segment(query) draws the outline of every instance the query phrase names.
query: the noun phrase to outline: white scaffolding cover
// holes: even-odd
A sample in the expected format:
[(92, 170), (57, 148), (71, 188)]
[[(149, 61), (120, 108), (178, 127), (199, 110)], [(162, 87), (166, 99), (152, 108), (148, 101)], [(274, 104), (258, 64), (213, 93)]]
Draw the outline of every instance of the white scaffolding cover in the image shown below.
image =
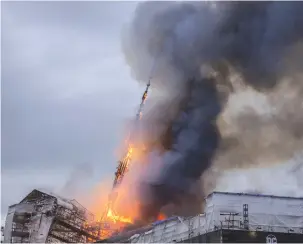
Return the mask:
[[(200, 234), (213, 231), (217, 229), (243, 229), (244, 218), (243, 207), (246, 203), (248, 207), (248, 228), (252, 231), (259, 231), (282, 232), (303, 233), (303, 198), (298, 198), (271, 196), (261, 195), (215, 192), (206, 197), (206, 202), (205, 213), (191, 218), (183, 219), (179, 217), (169, 219), (155, 225), (153, 229), (147, 232), (141, 234), (137, 234), (131, 237), (131, 243), (171, 242), (176, 242), (194, 237)], [(242, 223), (242, 225), (236, 225), (235, 223)], [(230, 220), (234, 219), (232, 224)]]

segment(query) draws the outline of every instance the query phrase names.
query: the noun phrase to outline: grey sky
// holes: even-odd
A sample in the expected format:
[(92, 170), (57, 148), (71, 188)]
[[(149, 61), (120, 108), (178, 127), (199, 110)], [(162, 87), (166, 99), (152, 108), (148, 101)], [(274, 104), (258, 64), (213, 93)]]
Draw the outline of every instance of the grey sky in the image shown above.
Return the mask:
[(8, 205), (17, 202), (34, 187), (43, 187), (51, 189), (61, 189), (75, 169), (84, 164), (90, 170), (82, 180), (84, 185), (93, 184), (107, 175), (112, 176), (116, 166), (115, 152), (122, 138), (125, 122), (133, 116), (143, 88), (138, 86), (131, 76), (120, 49), (120, 33), (123, 25), (131, 18), (136, 2), (2, 2), (2, 166), (2, 200), (1, 215), (6, 214)]
[[(33, 188), (46, 188), (57, 192), (64, 189), (72, 193), (68, 183), (77, 186), (82, 185), (86, 189), (108, 176), (113, 178), (116, 165), (116, 152), (123, 138), (125, 123), (134, 116), (144, 88), (139, 86), (131, 77), (129, 69), (125, 62), (120, 46), (120, 34), (124, 24), (131, 18), (136, 5), (134, 2), (62, 2), (2, 2), (2, 27), (2, 48), (2, 95), (1, 162), (2, 166), (1, 179), (1, 219), (6, 216), (7, 206), (21, 200)], [(279, 187), (275, 184), (267, 184), (269, 174), (265, 172), (263, 176), (264, 180), (260, 180), (262, 171), (250, 174), (231, 174), (230, 179), (217, 186), (222, 190), (242, 191), (245, 187), (255, 189), (263, 189), (265, 184), (270, 186), (269, 192)], [(282, 177), (285, 191), (301, 188), (303, 182), (296, 183), (291, 175), (282, 167), (277, 179)], [(245, 106), (245, 99), (255, 102), (246, 95), (233, 103), (238, 106)], [(302, 174), (303, 167), (297, 171)]]

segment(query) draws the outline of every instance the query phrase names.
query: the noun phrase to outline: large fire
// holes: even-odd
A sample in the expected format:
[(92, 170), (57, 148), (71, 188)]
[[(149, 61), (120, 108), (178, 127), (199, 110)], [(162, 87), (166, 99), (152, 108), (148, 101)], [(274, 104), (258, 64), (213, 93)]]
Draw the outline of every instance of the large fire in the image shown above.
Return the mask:
[(166, 216), (162, 213), (160, 213), (157, 218), (157, 220), (162, 220), (166, 219)]
[[(140, 202), (133, 196), (131, 194), (132, 187), (127, 183), (123, 182), (125, 184), (121, 184), (126, 172), (129, 170), (130, 163), (135, 159), (141, 158), (141, 160), (136, 160), (141, 162), (143, 161), (140, 156), (144, 155), (145, 149), (145, 145), (137, 144), (138, 148), (132, 143), (131, 134), (130, 134), (126, 142), (127, 148), (127, 152), (121, 161), (120, 159), (116, 172), (114, 184), (112, 189), (109, 195), (110, 195), (109, 199), (104, 207), (106, 208), (105, 213), (103, 212), (99, 226), (103, 226), (102, 223), (109, 223), (111, 227), (107, 230), (105, 229), (99, 230), (98, 234), (100, 238), (106, 238), (112, 235), (116, 231), (128, 225), (135, 223), (135, 220), (140, 220), (139, 211)], [(148, 94), (149, 83), (142, 97), (142, 99), (137, 116), (137, 120), (140, 120), (142, 117), (142, 109)], [(164, 214), (159, 214), (157, 219), (162, 220), (166, 218)]]
[[(121, 162), (123, 163), (119, 165), (119, 167), (122, 165), (124, 171), (117, 170), (116, 178), (118, 183), (117, 187), (112, 190), (110, 196), (109, 200), (106, 206), (106, 211), (101, 220), (102, 223), (109, 223), (111, 230), (110, 232), (103, 231), (102, 238), (106, 238), (111, 236), (114, 232), (112, 231), (118, 231), (131, 224), (135, 224), (136, 220), (140, 220), (139, 211), (140, 202), (136, 198), (131, 195), (131, 185), (126, 181), (121, 181), (123, 177), (123, 172), (129, 170), (130, 163), (132, 159), (136, 158), (140, 158), (141, 154), (140, 152), (145, 149), (142, 147), (138, 148), (133, 144), (129, 143), (127, 152)], [(156, 220), (163, 220), (167, 217), (163, 214), (159, 214)]]
[(133, 152), (133, 148), (130, 146), (128, 152), (127, 151), (127, 156), (125, 156), (129, 159), (131, 159), (131, 157)]
[(112, 209), (109, 209), (107, 213), (107, 218), (111, 219), (114, 223), (118, 222), (129, 223), (133, 223), (133, 221), (130, 217), (126, 217), (113, 214), (113, 213)]

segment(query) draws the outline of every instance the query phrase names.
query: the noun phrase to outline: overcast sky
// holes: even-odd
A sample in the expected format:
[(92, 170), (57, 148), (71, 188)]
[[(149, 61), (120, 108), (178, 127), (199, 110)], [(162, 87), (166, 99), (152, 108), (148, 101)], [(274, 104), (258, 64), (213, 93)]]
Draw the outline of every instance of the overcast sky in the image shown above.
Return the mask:
[(61, 189), (75, 172), (79, 171), (83, 176), (83, 185), (92, 185), (107, 176), (113, 177), (116, 164), (115, 152), (122, 138), (126, 120), (134, 116), (143, 89), (131, 78), (129, 68), (125, 62), (120, 46), (120, 36), (122, 27), (131, 17), (136, 5), (136, 2), (2, 2), (2, 160), (2, 198), (1, 215), (6, 214), (8, 205), (18, 202), (35, 187), (41, 187), (53, 190)]
[[(34, 188), (45, 188), (52, 191), (73, 193), (67, 185), (82, 186), (87, 189), (106, 178), (114, 176), (117, 158), (116, 152), (122, 141), (126, 122), (134, 116), (145, 87), (141, 87), (131, 77), (129, 68), (125, 62), (120, 46), (120, 35), (123, 27), (133, 15), (136, 2), (2, 2), (2, 24), (1, 28), (2, 42), (2, 81), (1, 162), (2, 166), (1, 181), (1, 220), (5, 217), (9, 205), (18, 202)], [(303, 167), (296, 168), (297, 178), (293, 177), (284, 167), (275, 170), (253, 171), (246, 174), (237, 172), (219, 184), (220, 190), (239, 191), (250, 187), (258, 190), (266, 188), (266, 192), (283, 195), (281, 188), (286, 195), (298, 195), (298, 189), (302, 190), (302, 177)], [(243, 98), (235, 104), (244, 104)], [(276, 182), (280, 182), (284, 187), (277, 186)], [(272, 174), (279, 171), (276, 175), (273, 181)]]

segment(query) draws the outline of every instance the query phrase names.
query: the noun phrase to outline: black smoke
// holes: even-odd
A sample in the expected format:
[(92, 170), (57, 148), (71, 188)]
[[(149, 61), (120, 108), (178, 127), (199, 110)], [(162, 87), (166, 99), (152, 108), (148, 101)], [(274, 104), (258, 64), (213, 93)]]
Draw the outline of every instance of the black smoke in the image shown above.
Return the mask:
[[(145, 216), (156, 215), (161, 208), (171, 203), (178, 205), (197, 194), (196, 186), (200, 181), (200, 177), (211, 165), (222, 143), (222, 139), (217, 126), (217, 119), (222, 111), (232, 89), (231, 75), (235, 73), (241, 76), (244, 83), (261, 92), (266, 92), (272, 89), (284, 79), (285, 74), (286, 58), (292, 47), (301, 42), (303, 35), (303, 3), (298, 2), (160, 2), (146, 2), (138, 5), (131, 25), (124, 31), (123, 44), (125, 56), (135, 78), (145, 83), (150, 75), (152, 64), (156, 60), (151, 87), (160, 94), (157, 99), (150, 98), (145, 117), (142, 121), (145, 141), (149, 145), (147, 173), (141, 178), (139, 189)], [(198, 205), (202, 203), (197, 200)]]

